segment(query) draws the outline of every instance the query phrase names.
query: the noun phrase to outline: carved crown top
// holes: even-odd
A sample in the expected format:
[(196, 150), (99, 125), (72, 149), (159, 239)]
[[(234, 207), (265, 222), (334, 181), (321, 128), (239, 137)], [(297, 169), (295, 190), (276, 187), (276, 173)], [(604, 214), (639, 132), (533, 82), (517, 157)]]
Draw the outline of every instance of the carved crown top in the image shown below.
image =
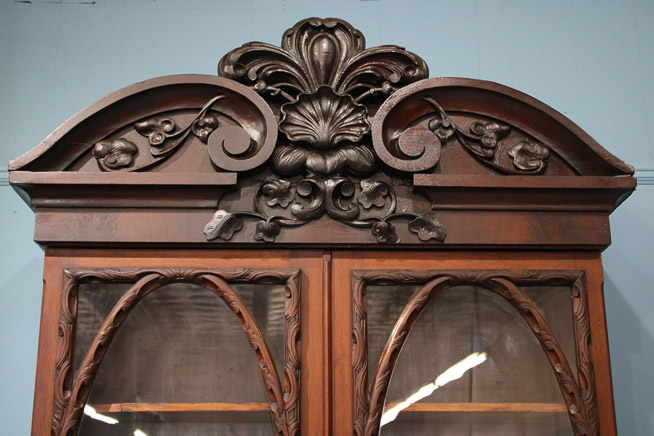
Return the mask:
[(218, 74), (244, 83), (251, 84), (259, 91), (281, 96), (292, 102), (301, 93), (314, 93), (322, 86), (329, 86), (336, 94), (348, 94), (358, 100), (365, 94), (379, 93), (390, 94), (394, 87), (400, 87), (429, 76), (427, 65), (420, 57), (397, 46), (388, 45), (365, 49), (365, 39), (362, 33), (343, 20), (332, 18), (309, 18), (301, 21), (285, 32), (282, 38), (281, 48), (266, 43), (256, 42), (247, 43), (224, 56), (218, 64)]

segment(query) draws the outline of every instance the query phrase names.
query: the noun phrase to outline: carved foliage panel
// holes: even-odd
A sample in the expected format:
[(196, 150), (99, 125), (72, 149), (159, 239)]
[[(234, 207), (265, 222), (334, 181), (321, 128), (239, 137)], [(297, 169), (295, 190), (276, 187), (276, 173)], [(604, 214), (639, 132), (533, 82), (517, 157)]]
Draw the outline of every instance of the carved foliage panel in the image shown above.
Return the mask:
[[(139, 98), (144, 101), (158, 102), (155, 107), (151, 105), (137, 113), (141, 117), (136, 120), (114, 120), (113, 123), (126, 122), (126, 124), (93, 144), (91, 150), (93, 160), (100, 171), (136, 172), (153, 170), (183, 155), (206, 155), (214, 168), (221, 171), (247, 171), (262, 165), (271, 157), (277, 138), (277, 123), (270, 107), (254, 92), (246, 87), (227, 79), (205, 76), (204, 83), (201, 76), (172, 76), (167, 87), (163, 88), (154, 86), (141, 91)], [(115, 110), (130, 111), (130, 101), (121, 100), (113, 104)], [(87, 163), (83, 170), (92, 170)]]
[[(165, 285), (172, 283), (191, 283), (207, 288), (225, 302), (246, 335), (255, 356), (270, 403), (270, 410), (275, 433), (282, 435), (298, 435), (300, 427), (300, 274), (299, 270), (261, 270), (257, 269), (215, 270), (178, 268), (151, 269), (143, 268), (134, 270), (112, 269), (67, 270), (59, 325), (59, 339), (57, 343), (56, 356), (54, 408), (51, 431), (54, 436), (76, 434), (85, 404), (103, 358), (122, 323), (141, 299)], [(284, 374), (278, 374), (268, 346), (254, 318), (239, 295), (228, 283), (275, 283), (285, 285), (285, 331)], [(114, 282), (134, 283), (115, 305), (98, 331), (73, 379), (74, 334), (77, 316), (77, 295), (79, 283)]]
[[(354, 271), (352, 277), (352, 335), (353, 339), (352, 356), (354, 388), (354, 433), (358, 435), (379, 435), (380, 423), (390, 381), (402, 347), (420, 314), (435, 297), (450, 288), (460, 285), (471, 285), (480, 286), (500, 296), (518, 312), (532, 331), (546, 355), (560, 388), (574, 431), (576, 435), (597, 435), (599, 430), (592, 361), (590, 354), (590, 331), (587, 308), (584, 272), (561, 271), (487, 271), (479, 270), (423, 271), (398, 270), (394, 271)], [(369, 372), (367, 350), (367, 286), (375, 284), (424, 285), (421, 289), (413, 295), (398, 318), (382, 352), (381, 358), (369, 388), (368, 380)], [(528, 296), (517, 287), (521, 285), (544, 285), (548, 284), (569, 285), (571, 289), (579, 383), (575, 378), (560, 344), (540, 312)]]

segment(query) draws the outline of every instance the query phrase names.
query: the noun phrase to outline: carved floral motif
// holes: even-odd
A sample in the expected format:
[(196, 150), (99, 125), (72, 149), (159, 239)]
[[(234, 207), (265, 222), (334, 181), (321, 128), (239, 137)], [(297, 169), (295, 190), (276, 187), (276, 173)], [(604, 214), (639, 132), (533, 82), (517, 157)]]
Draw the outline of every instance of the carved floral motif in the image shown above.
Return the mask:
[[(500, 141), (508, 136), (511, 131), (510, 126), (494, 121), (487, 122), (477, 121), (471, 123), (467, 131), (454, 123), (445, 111), (436, 100), (430, 97), (426, 97), (423, 99), (435, 109), (436, 115), (428, 122), (428, 129), (443, 143), (453, 138), (475, 157), (479, 158), (483, 163), (501, 171), (506, 172), (504, 168), (490, 161), (495, 158), (496, 151)], [(510, 147), (507, 153), (512, 158), (516, 173), (538, 173), (544, 170), (551, 156), (550, 150), (546, 146), (530, 141), (522, 141)], [(429, 164), (435, 165), (438, 158)]]
[(100, 161), (102, 165), (110, 169), (115, 169), (123, 167), (127, 167), (132, 164), (134, 156), (138, 153), (138, 149), (134, 143), (123, 138), (118, 138), (118, 139), (98, 141), (93, 148), (93, 156)]
[[(228, 240), (243, 227), (242, 218), (255, 218), (260, 220), (256, 225), (254, 239), (258, 241), (273, 242), (283, 227), (297, 227), (319, 218), (325, 214), (349, 226), (359, 228), (371, 228), (372, 234), (379, 243), (399, 242), (395, 227), (390, 221), (407, 218), (411, 220), (408, 229), (417, 235), (421, 241), (435, 240), (443, 243), (447, 233), (443, 224), (432, 214), (422, 216), (411, 212), (396, 212), (397, 199), (393, 188), (388, 182), (369, 179), (361, 180), (359, 189), (351, 179), (340, 177), (323, 178), (317, 177), (307, 177), (293, 184), (286, 180), (273, 180), (263, 182), (257, 190), (254, 201), (254, 211), (229, 212), (222, 210), (217, 211), (205, 227), (205, 234), (208, 240), (217, 239)], [(383, 210), (377, 215), (361, 216), (360, 204), (366, 210), (374, 208)], [(287, 213), (272, 214), (264, 205), (273, 208), (287, 209), (290, 205), (291, 218)]]
[(551, 157), (551, 153), (548, 148), (538, 143), (527, 141), (523, 141), (509, 148), (508, 154), (513, 159), (513, 163), (515, 167), (521, 170), (533, 172), (538, 172), (545, 168), (547, 162)]

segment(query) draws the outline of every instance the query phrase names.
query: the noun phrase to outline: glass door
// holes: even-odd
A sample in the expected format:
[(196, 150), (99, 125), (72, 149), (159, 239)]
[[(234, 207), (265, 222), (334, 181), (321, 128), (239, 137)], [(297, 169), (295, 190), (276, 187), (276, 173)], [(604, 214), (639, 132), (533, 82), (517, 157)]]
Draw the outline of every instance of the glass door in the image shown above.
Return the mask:
[(352, 400), (335, 402), (334, 419), (351, 421), (350, 434), (365, 435), (523, 435), (573, 435), (596, 434), (598, 426), (597, 406), (594, 391), (593, 369), (590, 363), (590, 339), (585, 272), (561, 261), (529, 260), (529, 255), (500, 255), (435, 253), (339, 253), (334, 260), (334, 313), (348, 319), (347, 324), (335, 321), (334, 342), (344, 340), (347, 329), (351, 340), (350, 356), (344, 349), (335, 350), (335, 362), (347, 359), (351, 367), (348, 379), (334, 379), (335, 392), (346, 392), (346, 385), (351, 384)]
[[(57, 344), (56, 382), (52, 428), (54, 434), (105, 435), (267, 435), (271, 434), (294, 435), (325, 427), (320, 414), (311, 411), (322, 409), (323, 328), (312, 320), (322, 318), (322, 264), (319, 252), (270, 252), (245, 251), (156, 253), (146, 256), (137, 251), (102, 259), (81, 255), (63, 260), (62, 307), (59, 323), (60, 339)], [(315, 369), (310, 374), (302, 371), (302, 366)]]

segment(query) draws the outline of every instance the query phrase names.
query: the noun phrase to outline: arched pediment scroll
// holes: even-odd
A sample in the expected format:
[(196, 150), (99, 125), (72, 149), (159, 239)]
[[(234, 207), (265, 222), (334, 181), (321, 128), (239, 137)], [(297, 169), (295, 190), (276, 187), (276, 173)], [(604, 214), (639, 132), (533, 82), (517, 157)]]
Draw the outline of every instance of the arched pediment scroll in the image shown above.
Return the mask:
[[(249, 171), (266, 163), (273, 151), (277, 137), (277, 122), (269, 106), (252, 90), (231, 80), (213, 76), (191, 75), (179, 75), (151, 79), (122, 89), (100, 100), (73, 116), (34, 149), (10, 163), (10, 170), (96, 172), (136, 172), (153, 171), (182, 172), (185, 166), (205, 167), (205, 171)], [(178, 162), (163, 170), (158, 167), (174, 156)], [(188, 146), (193, 139), (204, 147)], [(180, 153), (182, 146), (188, 149)]]
[[(569, 119), (543, 103), (516, 90), (495, 83), (471, 79), (447, 78), (431, 78), (407, 86), (392, 95), (377, 112), (373, 124), (373, 145), (378, 158), (391, 168), (411, 173), (430, 170), (438, 165), (444, 147), (461, 147), (471, 157), (499, 174), (520, 175), (537, 175), (541, 174), (566, 175), (566, 168), (572, 169), (574, 175), (632, 175), (634, 169), (612, 155)], [(448, 172), (441, 167), (438, 172)], [(446, 168), (454, 167), (451, 162)]]

